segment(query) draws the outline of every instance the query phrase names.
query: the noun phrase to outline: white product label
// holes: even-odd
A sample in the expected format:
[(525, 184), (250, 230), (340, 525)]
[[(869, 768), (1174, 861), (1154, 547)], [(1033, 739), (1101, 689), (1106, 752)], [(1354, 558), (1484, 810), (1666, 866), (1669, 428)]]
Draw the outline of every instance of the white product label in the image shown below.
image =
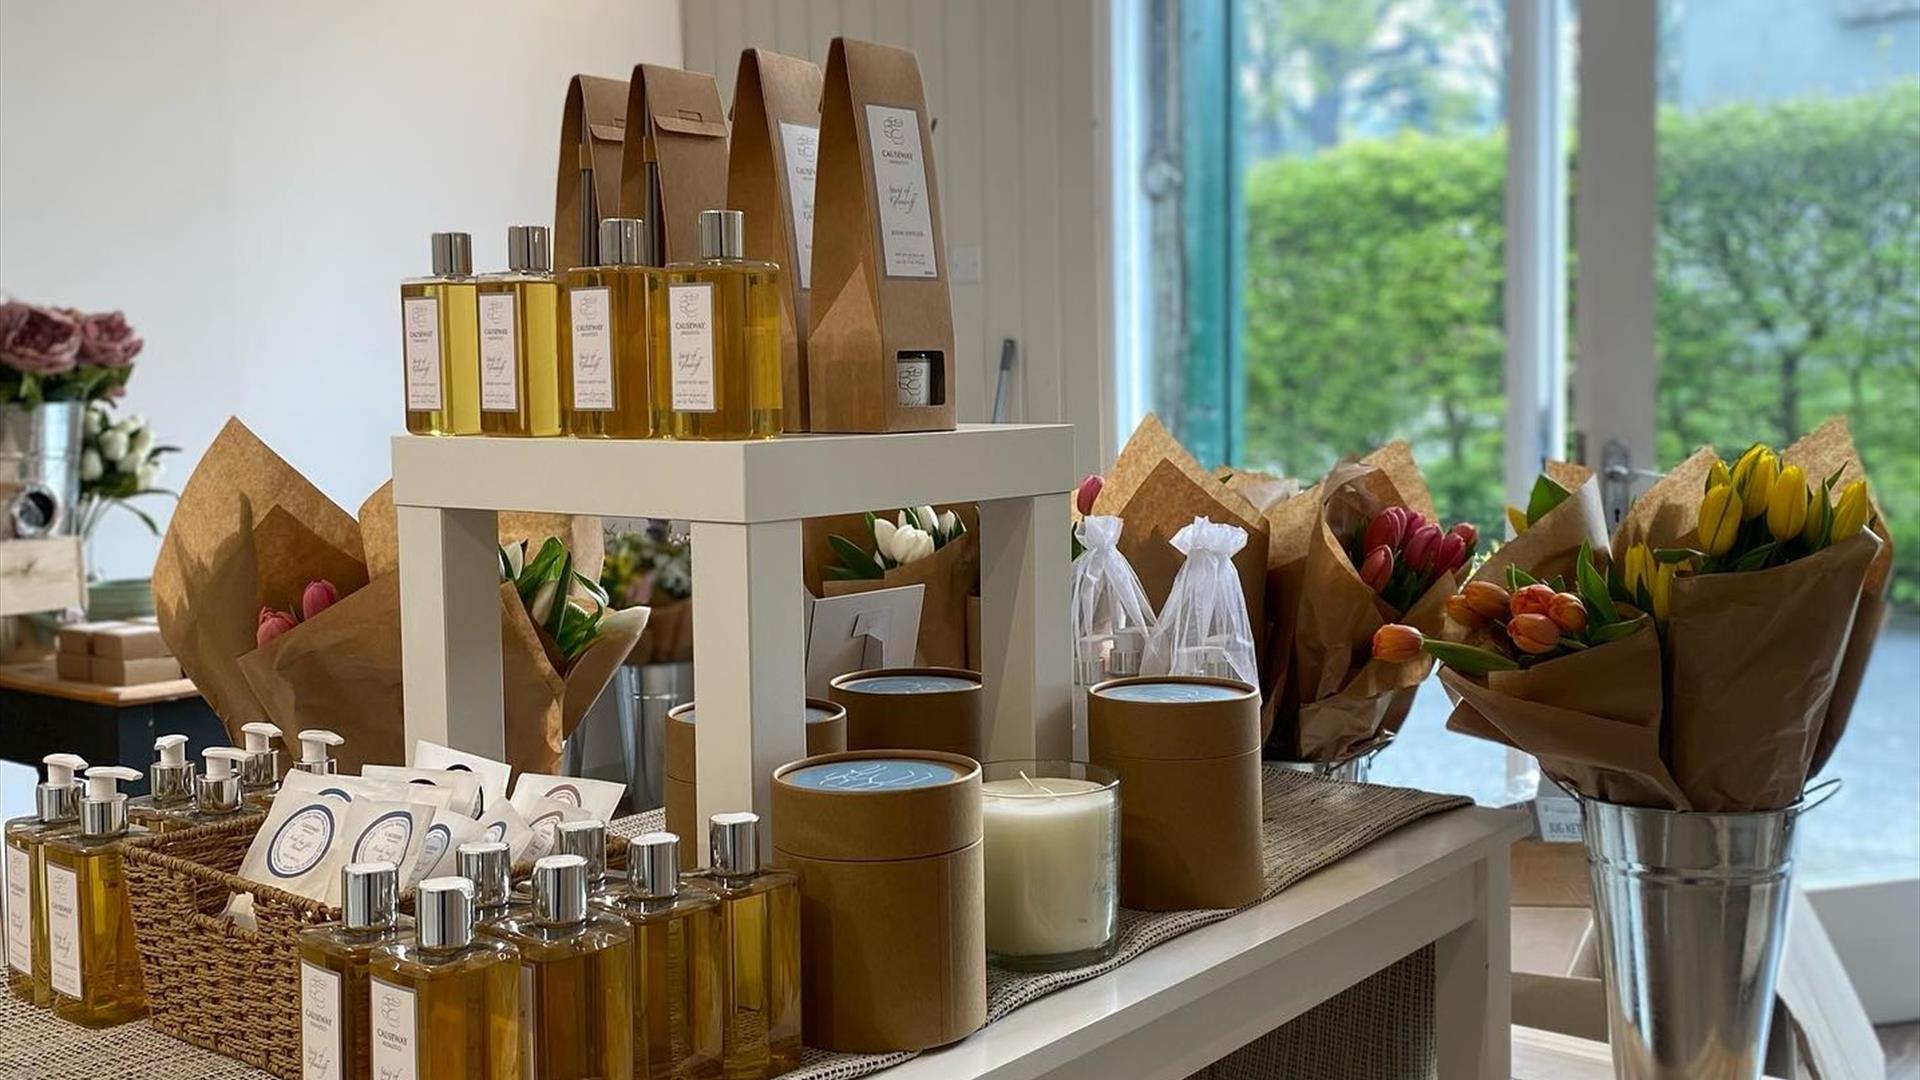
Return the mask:
[(782, 121), (779, 125), (790, 204), (790, 215), (794, 228), (794, 255), (799, 286), (803, 290), (810, 289), (811, 263), (814, 217), (814, 198), (817, 174), (819, 127)]
[(432, 411), (442, 409), (441, 352), (438, 319), (438, 300), (431, 297), (403, 299), (403, 329), (407, 408), (411, 411)]
[(605, 287), (570, 289), (569, 296), (572, 353), (572, 408), (578, 411), (607, 411), (614, 408), (611, 308), (611, 291)]
[(31, 975), (31, 892), (30, 885), (31, 861), (27, 852), (8, 844), (5, 853), (6, 925), (7, 963), (13, 970), (23, 974)]
[(519, 406), (515, 304), (511, 293), (493, 293), (478, 296), (479, 345), (481, 374), (481, 406), (484, 411), (516, 411)]
[(1538, 798), (1534, 804), (1537, 825), (1541, 840), (1552, 843), (1577, 843), (1582, 841), (1582, 823), (1578, 803), (1569, 798)]
[(343, 1035), (341, 1027), (342, 999), (342, 975), (302, 960), (301, 964), (302, 1080), (342, 1080), (345, 1074)]
[(52, 986), (55, 992), (76, 999), (83, 997), (81, 954), (82, 942), (77, 874), (73, 870), (49, 864), (45, 869), (49, 953)]
[(905, 407), (926, 407), (932, 404), (931, 384), (932, 376), (932, 361), (923, 357), (902, 357), (897, 362), (896, 378), (897, 390), (897, 405)]
[(671, 409), (683, 412), (716, 412), (713, 310), (713, 286), (709, 283), (669, 286), (669, 344), (671, 360)]
[(869, 103), (866, 110), (876, 195), (879, 207), (885, 275), (893, 277), (930, 278), (938, 277), (928, 183), (917, 111)]
[(372, 1075), (380, 1080), (416, 1080), (418, 1035), (414, 991), (375, 978), (370, 980), (370, 1008), (372, 1029), (370, 1039)]

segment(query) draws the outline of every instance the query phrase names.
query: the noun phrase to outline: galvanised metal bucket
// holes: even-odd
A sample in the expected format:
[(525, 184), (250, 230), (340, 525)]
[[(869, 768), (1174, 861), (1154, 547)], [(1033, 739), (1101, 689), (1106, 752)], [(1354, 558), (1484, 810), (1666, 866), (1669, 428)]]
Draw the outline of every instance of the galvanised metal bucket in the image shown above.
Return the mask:
[(1615, 1073), (1620, 1080), (1755, 1080), (1761, 1075), (1787, 918), (1795, 824), (1799, 815), (1832, 793), (1778, 811), (1749, 813), (1680, 813), (1580, 799)]
[(33, 408), (12, 404), (0, 405), (0, 540), (35, 538), (73, 533), (80, 491), (79, 465), (85, 402), (47, 402)]
[(1278, 766), (1284, 769), (1339, 780), (1360, 783), (1368, 783), (1373, 759), (1390, 745), (1392, 740), (1388, 738), (1342, 760), (1330, 762), (1271, 760), (1264, 763)]

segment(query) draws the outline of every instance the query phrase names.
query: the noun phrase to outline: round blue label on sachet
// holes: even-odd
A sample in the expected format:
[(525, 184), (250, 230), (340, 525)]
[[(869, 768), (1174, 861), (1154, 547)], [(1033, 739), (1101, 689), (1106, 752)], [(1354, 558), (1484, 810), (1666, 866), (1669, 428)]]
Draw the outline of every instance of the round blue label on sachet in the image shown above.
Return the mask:
[(351, 862), (386, 862), (400, 865), (411, 844), (414, 826), (413, 817), (408, 811), (397, 810), (383, 813), (364, 829), (354, 844)]
[(1233, 700), (1245, 697), (1249, 691), (1241, 689), (1205, 683), (1146, 682), (1126, 684), (1101, 691), (1101, 696), (1120, 701), (1155, 703), (1185, 703)]
[(873, 694), (905, 694), (941, 692), (971, 689), (979, 685), (975, 680), (953, 676), (925, 674), (877, 675), (842, 684), (844, 689)]
[(269, 872), (280, 878), (293, 878), (312, 870), (328, 850), (336, 825), (334, 812), (324, 804), (314, 803), (297, 810), (282, 823), (269, 843), (266, 862)]
[(870, 758), (813, 765), (785, 774), (782, 780), (793, 786), (813, 790), (855, 792), (862, 791), (895, 791), (936, 786), (951, 782), (965, 774), (956, 768), (941, 762), (913, 759)]

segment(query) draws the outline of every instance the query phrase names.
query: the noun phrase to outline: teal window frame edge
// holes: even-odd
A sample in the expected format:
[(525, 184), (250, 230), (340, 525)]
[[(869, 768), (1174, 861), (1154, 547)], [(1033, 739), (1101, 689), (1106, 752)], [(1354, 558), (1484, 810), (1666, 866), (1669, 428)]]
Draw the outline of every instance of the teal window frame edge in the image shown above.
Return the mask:
[(1181, 0), (1182, 133), (1185, 169), (1182, 197), (1187, 264), (1186, 293), (1187, 331), (1174, 430), (1195, 456), (1206, 463), (1237, 463), (1244, 446), (1245, 406), (1242, 308), (1245, 240), (1238, 96), (1234, 89), (1244, 41), (1239, 5), (1230, 0)]

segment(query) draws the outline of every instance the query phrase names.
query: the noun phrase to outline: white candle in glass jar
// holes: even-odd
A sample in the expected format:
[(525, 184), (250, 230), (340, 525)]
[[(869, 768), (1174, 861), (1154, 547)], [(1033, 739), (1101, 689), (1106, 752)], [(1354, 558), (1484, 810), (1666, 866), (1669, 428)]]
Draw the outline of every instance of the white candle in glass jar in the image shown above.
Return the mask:
[(1087, 780), (1053, 777), (996, 779), (983, 784), (986, 923), (988, 952), (1003, 956), (1040, 956), (1096, 949), (1107, 943), (1115, 931), (1118, 821), (1117, 788)]

